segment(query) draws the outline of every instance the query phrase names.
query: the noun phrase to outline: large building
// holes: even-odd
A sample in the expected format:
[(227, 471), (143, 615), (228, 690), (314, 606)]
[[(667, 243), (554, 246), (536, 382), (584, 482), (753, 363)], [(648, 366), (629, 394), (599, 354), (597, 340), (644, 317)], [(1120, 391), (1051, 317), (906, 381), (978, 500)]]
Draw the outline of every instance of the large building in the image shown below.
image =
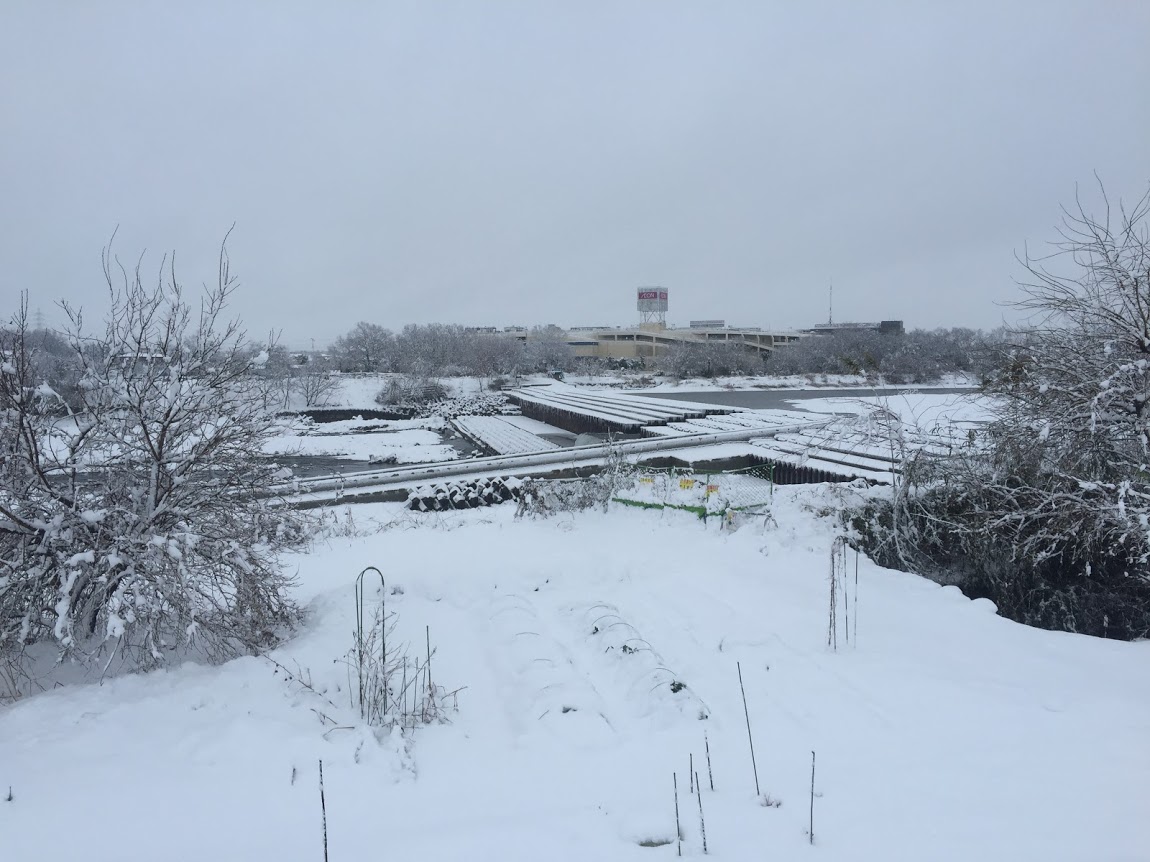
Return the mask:
[[(884, 333), (903, 333), (903, 322), (895, 320), (870, 323), (820, 324), (805, 330), (765, 330), (760, 327), (728, 325), (724, 319), (691, 320), (688, 327), (673, 327), (666, 324), (669, 295), (667, 288), (659, 286), (645, 286), (637, 289), (638, 325), (630, 327), (592, 326), (577, 326), (564, 331), (565, 339), (577, 356), (619, 359), (654, 359), (675, 345), (699, 345), (717, 342), (736, 345), (765, 355), (779, 347), (813, 336), (862, 331), (876, 331)], [(474, 331), (499, 332), (527, 343), (537, 336), (523, 327), (511, 326), (499, 331), (492, 327), (478, 328)]]
[[(637, 309), (639, 313), (639, 324), (633, 327), (579, 326), (566, 330), (566, 340), (577, 356), (620, 359), (653, 359), (677, 344), (731, 343), (761, 353), (768, 353), (779, 346), (810, 336), (806, 333), (793, 331), (766, 331), (759, 327), (730, 326), (723, 320), (707, 320), (691, 321), (688, 327), (669, 327), (666, 323), (669, 291), (660, 285), (637, 288)], [(526, 344), (534, 335), (521, 327), (506, 327), (501, 334), (513, 336)]]
[(735, 344), (760, 353), (768, 353), (777, 347), (808, 336), (797, 332), (777, 332), (765, 331), (758, 327), (731, 327), (720, 321), (710, 321), (704, 326), (693, 325), (686, 328), (646, 325), (633, 328), (617, 327), (569, 333), (568, 342), (579, 356), (591, 356), (609, 358), (654, 358), (676, 344), (698, 345), (717, 342)]
[(906, 331), (902, 320), (885, 320), (877, 322), (850, 322), (817, 324), (804, 332), (816, 335), (830, 335), (866, 332), (878, 332), (882, 334), (892, 334), (901, 335)]

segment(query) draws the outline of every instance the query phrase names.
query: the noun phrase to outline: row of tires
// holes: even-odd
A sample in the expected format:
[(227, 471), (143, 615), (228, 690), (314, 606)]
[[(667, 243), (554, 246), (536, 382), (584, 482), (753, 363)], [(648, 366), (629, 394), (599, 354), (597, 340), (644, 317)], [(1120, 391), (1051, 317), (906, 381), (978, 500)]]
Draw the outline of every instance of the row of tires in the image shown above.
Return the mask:
[(523, 483), (515, 478), (492, 478), (453, 483), (445, 483), (416, 489), (411, 492), (405, 505), (413, 511), (427, 512), (474, 508), (495, 505), (512, 500), (519, 500), (522, 494)]

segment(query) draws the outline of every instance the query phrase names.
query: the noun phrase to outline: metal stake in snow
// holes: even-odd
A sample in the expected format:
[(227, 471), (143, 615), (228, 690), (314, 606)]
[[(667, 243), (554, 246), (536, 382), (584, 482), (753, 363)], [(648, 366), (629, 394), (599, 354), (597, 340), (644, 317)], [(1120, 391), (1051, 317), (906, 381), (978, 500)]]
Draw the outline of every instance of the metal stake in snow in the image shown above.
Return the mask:
[(689, 753), (689, 791), (692, 795), (695, 791), (695, 785), (694, 778), (695, 772), (693, 768), (693, 753)]
[(760, 795), (759, 783), (755, 758), (749, 713), (741, 671), (741, 664), (737, 662), (738, 673), (745, 713), (751, 757), (754, 774), (756, 792), (756, 796)]
[(322, 824), (323, 846), (323, 854), (324, 862), (328, 862), (328, 840), (326, 818), (326, 808), (323, 777), (322, 758), (319, 761), (319, 783), (321, 803)]
[[(696, 794), (699, 808), (700, 826), (704, 856), (707, 854), (707, 845), (705, 829), (705, 825), (702, 802), (701, 800), (702, 796), (701, 792)], [(698, 785), (698, 777), (696, 774), (695, 779), (695, 784)]]
[(713, 777), (709, 747), (709, 739), (705, 730), (705, 747), (710, 787), (711, 791), (714, 792)]
[(675, 816), (676, 832), (678, 855), (681, 856), (681, 846), (682, 832), (680, 824), (679, 805), (677, 791), (677, 773), (673, 773), (675, 812)]
[(813, 827), (813, 815), (815, 792), (815, 752), (812, 751), (812, 772), (811, 779), (810, 802), (809, 837), (809, 843), (813, 845), (814, 836)]
[(854, 627), (856, 643), (857, 648), (857, 612), (858, 590), (859, 553), (859, 550), (856, 548), (854, 588), (854, 599), (853, 603), (854, 619)]
[(850, 639), (850, 613), (849, 592), (846, 563), (846, 542), (844, 537), (841, 549), (841, 563), (843, 602), (845, 640), (849, 645)]

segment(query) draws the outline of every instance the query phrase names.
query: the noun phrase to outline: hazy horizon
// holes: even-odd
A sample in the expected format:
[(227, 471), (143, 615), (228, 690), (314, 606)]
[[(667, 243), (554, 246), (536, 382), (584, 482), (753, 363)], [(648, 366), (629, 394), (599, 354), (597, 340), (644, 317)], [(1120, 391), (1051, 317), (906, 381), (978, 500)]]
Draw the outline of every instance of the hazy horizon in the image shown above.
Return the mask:
[(0, 13), (0, 109), (8, 122), (0, 141), (1, 309), (7, 317), (25, 289), (50, 324), (59, 324), (58, 298), (98, 310), (103, 303), (100, 251), (118, 225), (116, 248), (127, 262), (148, 248), (147, 273), (172, 249), (188, 286), (213, 278), (219, 243), (234, 221), (229, 252), (241, 285), (233, 307), (253, 336), (276, 329), (290, 347), (323, 346), (362, 319), (391, 328), (434, 321), (482, 326), (632, 324), (637, 286), (656, 283), (670, 289), (670, 322), (707, 318), (784, 330), (826, 321), (828, 284), (834, 283), (835, 320), (902, 319), (909, 328), (998, 326), (1020, 272), (1013, 253), (1055, 239), (1060, 205), (1073, 203), (1076, 184), (1094, 207), (1096, 171), (1113, 199), (1140, 197), (1150, 179), (1144, 144), (1150, 137), (1150, 5), (1121, 2), (1034, 2), (1002, 4), (590, 2), (391, 3), (5, 4)]

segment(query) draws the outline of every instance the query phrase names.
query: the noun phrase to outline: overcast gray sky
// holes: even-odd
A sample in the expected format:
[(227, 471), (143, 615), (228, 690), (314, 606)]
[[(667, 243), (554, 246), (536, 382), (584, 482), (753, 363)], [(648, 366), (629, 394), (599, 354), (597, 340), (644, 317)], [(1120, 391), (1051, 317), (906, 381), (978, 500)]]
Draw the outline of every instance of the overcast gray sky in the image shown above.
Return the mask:
[(997, 325), (1018, 273), (1013, 251), (1052, 238), (1059, 207), (1098, 171), (1113, 196), (1137, 197), (1150, 179), (1150, 2), (1076, 2), (574, 2), (53, 3), (0, 0), (0, 310), (9, 314), (23, 288), (53, 322), (56, 299), (101, 306), (99, 251), (117, 225), (121, 256), (177, 250), (184, 282), (209, 279), (219, 241), (234, 221), (230, 255), (243, 283), (234, 306), (253, 334), (281, 328), (288, 344), (324, 343), (362, 319), (397, 328), (408, 322), (610, 324), (636, 321), (635, 286), (668, 286), (673, 323), (704, 317), (779, 328), (808, 326), (827, 317), (827, 284), (834, 282), (836, 319), (902, 318), (912, 327)]

